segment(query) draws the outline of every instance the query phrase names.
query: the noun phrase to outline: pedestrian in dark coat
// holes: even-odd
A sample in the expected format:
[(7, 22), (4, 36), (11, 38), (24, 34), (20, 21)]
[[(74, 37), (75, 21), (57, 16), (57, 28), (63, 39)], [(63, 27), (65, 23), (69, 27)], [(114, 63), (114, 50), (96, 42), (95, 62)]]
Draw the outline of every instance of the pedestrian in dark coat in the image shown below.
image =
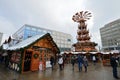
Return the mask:
[(82, 70), (83, 59), (79, 54), (78, 57), (78, 67), (80, 73)]
[(74, 70), (75, 61), (75, 57), (73, 56), (71, 60), (72, 68)]
[(119, 79), (117, 72), (117, 63), (118, 65), (116, 55), (112, 54), (114, 55), (110, 58), (110, 63), (112, 67), (113, 71), (113, 77), (117, 79)]
[(51, 56), (50, 61), (51, 67), (52, 65), (52, 70), (53, 70), (55, 62), (55, 60), (53, 56)]

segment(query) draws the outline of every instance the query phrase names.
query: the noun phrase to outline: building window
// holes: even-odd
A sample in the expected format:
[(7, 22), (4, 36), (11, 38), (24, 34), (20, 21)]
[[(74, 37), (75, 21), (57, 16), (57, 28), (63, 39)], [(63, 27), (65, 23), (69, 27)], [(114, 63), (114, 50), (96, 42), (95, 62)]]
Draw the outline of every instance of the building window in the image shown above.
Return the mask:
[(37, 29), (36, 28), (32, 28), (32, 31), (37, 31)]
[(67, 39), (68, 42), (71, 42), (71, 39)]
[(40, 29), (38, 29), (38, 32), (42, 32), (42, 30)]
[(27, 31), (28, 30), (32, 29), (30, 27), (26, 27)]

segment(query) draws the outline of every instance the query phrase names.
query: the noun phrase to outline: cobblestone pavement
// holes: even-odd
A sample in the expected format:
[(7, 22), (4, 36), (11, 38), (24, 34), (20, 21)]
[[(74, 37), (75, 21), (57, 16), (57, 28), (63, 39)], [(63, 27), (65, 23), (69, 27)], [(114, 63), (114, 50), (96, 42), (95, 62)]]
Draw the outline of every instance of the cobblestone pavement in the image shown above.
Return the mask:
[[(6, 68), (0, 64), (0, 80), (117, 80), (113, 78), (112, 73), (112, 68), (110, 66), (106, 66), (106, 67), (99, 63), (95, 65), (94, 66), (91, 62), (88, 67), (88, 72), (84, 72), (84, 71), (84, 67), (82, 72), (80, 72), (78, 70), (77, 64), (75, 64), (75, 69), (73, 72), (71, 64), (65, 64), (64, 70), (60, 71), (57, 65), (53, 71), (52, 72), (51, 68), (46, 69), (46, 71), (42, 71), (28, 72), (21, 74), (19, 74), (14, 71), (10, 70)], [(118, 68), (118, 74), (120, 77), (120, 68)]]

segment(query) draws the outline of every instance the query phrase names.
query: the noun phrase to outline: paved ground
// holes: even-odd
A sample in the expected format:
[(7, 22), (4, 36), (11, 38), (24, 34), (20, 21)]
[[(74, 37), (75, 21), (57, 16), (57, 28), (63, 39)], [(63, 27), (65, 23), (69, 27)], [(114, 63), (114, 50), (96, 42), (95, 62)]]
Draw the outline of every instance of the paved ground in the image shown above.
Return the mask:
[[(112, 75), (112, 71), (111, 67), (105, 67), (101, 65), (103, 64), (99, 64), (101, 63), (95, 65), (95, 66), (91, 63), (90, 65), (89, 63), (88, 72), (84, 72), (84, 71), (84, 67), (82, 72), (80, 72), (78, 71), (77, 64), (75, 65), (75, 69), (73, 72), (71, 64), (66, 64), (64, 69), (63, 71), (59, 71), (58, 67), (54, 68), (56, 69), (52, 71), (51, 68), (49, 68), (45, 71), (44, 71), (28, 72), (23, 74), (19, 74), (11, 70), (7, 69), (0, 65), (0, 80), (15, 80), (13, 79), (18, 80), (117, 80), (115, 79), (114, 79)], [(120, 77), (120, 68), (118, 68), (118, 73)]]

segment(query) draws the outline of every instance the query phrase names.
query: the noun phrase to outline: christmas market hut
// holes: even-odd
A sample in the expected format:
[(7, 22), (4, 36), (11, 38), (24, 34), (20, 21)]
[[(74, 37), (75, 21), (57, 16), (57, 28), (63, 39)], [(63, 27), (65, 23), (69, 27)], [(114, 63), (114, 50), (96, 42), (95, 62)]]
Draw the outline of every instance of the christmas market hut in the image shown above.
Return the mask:
[(56, 60), (58, 52), (59, 53), (60, 53), (59, 49), (56, 44), (53, 40), (53, 39), (49, 33), (45, 34), (39, 35), (37, 35), (29, 38), (12, 46), (7, 48), (7, 52), (9, 56), (9, 60), (8, 67), (21, 73), (27, 72), (30, 71), (35, 71), (39, 70), (40, 63), (42, 66), (42, 70), (44, 69), (45, 71), (47, 64), (46, 64), (49, 60), (50, 62), (50, 57), (53, 56), (54, 56), (55, 60)]
[(113, 51), (105, 52), (101, 52), (102, 56), (102, 62), (104, 66), (110, 66), (110, 57), (114, 55), (117, 55), (115, 56), (119, 57), (120, 53), (118, 50), (111, 50)]

